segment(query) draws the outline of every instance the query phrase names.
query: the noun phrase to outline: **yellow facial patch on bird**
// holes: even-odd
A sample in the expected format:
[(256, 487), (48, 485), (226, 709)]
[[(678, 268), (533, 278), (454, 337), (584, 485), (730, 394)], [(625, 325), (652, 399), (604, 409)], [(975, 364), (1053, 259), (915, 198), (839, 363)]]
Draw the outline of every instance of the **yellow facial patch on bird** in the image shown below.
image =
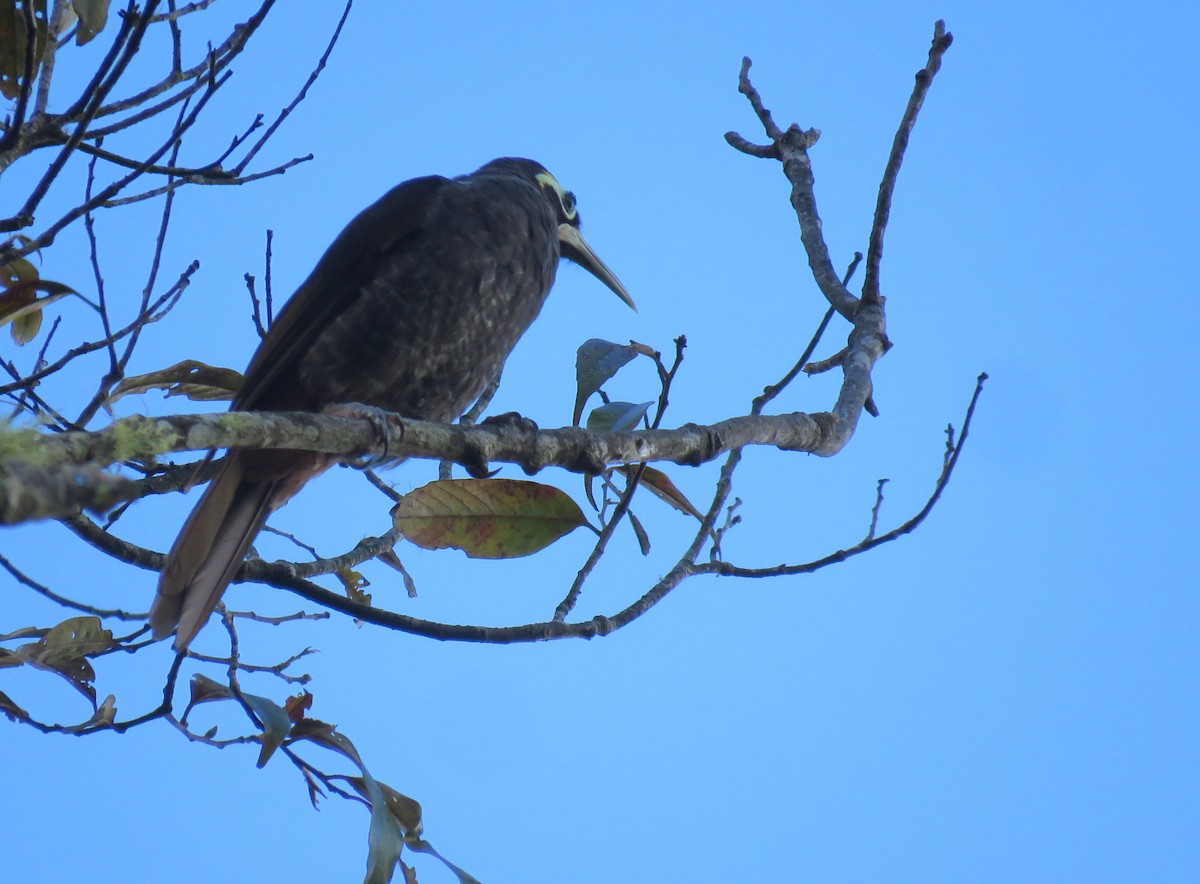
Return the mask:
[(559, 206), (565, 220), (571, 222), (575, 220), (577, 215), (576, 202), (574, 194), (564, 189), (558, 181), (549, 172), (541, 172), (536, 175), (536, 180), (542, 186), (552, 191), (558, 200)]

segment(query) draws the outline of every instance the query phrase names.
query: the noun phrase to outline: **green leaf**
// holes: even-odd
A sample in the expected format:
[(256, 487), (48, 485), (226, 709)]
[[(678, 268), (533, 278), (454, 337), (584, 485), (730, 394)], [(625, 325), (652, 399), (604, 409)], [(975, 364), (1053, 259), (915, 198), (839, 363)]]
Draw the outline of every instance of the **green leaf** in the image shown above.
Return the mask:
[(233, 695), (228, 687), (200, 673), (196, 673), (192, 677), (190, 683), (190, 698), (189, 707), (202, 703), (217, 700), (230, 699)]
[(614, 402), (608, 403), (593, 410), (589, 415), (586, 426), (589, 431), (600, 432), (615, 432), (632, 430), (636, 428), (653, 402), (650, 401), (638, 404), (623, 402)]
[(0, 267), (0, 284), (6, 288), (14, 283), (39, 279), (39, 274), (35, 266), (25, 258), (19, 257)]
[[(420, 803), (406, 795), (381, 782), (376, 781), (387, 803), (388, 809), (399, 824), (406, 836), (419, 837), (423, 831), (422, 810)], [(366, 779), (362, 777), (347, 777), (346, 779), (361, 796), (369, 799), (369, 791)]]
[(349, 738), (339, 733), (334, 725), (313, 718), (304, 718), (293, 726), (289, 737), (289, 741), (308, 740), (333, 751), (340, 753), (362, 770), (364, 764), (357, 749)]
[(115, 696), (110, 693), (89, 719), (81, 724), (65, 728), (66, 732), (81, 734), (111, 726), (115, 720), (117, 710), (115, 704)]
[(596, 392), (622, 367), (638, 355), (645, 348), (632, 342), (628, 345), (621, 345), (599, 339), (590, 339), (582, 344), (577, 351), (576, 371), (577, 375), (577, 393), (572, 424), (577, 426), (587, 399)]
[(78, 616), (64, 621), (49, 630), (38, 640), (16, 648), (15, 655), (36, 668), (55, 673), (63, 677), (96, 707), (96, 693), (92, 683), (95, 678), (95, 671), (85, 657), (101, 653), (116, 646), (110, 630), (103, 629), (99, 618), (92, 616)]
[(405, 495), (393, 510), (394, 523), (409, 541), (425, 549), (458, 548), (475, 558), (516, 558), (539, 551), (587, 521), (577, 504), (560, 489), (524, 480), (487, 479), (434, 481)]
[(404, 833), (399, 822), (392, 813), (381, 786), (364, 768), (362, 781), (366, 791), (366, 797), (371, 806), (371, 817), (368, 836), (367, 872), (363, 884), (387, 884), (391, 881), (405, 842)]
[(288, 735), (292, 727), (292, 722), (286, 710), (268, 698), (243, 692), (242, 697), (254, 712), (263, 726), (261, 751), (256, 766), (262, 768)]
[(630, 524), (635, 533), (641, 552), (643, 556), (648, 556), (651, 550), (651, 545), (648, 534), (633, 512), (627, 512)]
[(0, 0), (0, 94), (9, 99), (16, 99), (20, 93), (25, 70), (28, 29), (24, 9), (28, 4), (32, 4), (34, 15), (34, 49), (31, 75), (35, 78), (45, 51), (48, 33), (46, 0)]
[(79, 28), (76, 35), (76, 44), (81, 46), (91, 41), (96, 35), (102, 31), (107, 21), (110, 0), (72, 0), (72, 6), (79, 20)]
[(407, 843), (411, 851), (428, 854), (438, 859), (451, 871), (458, 877), (460, 884), (481, 884), (477, 879), (438, 853), (428, 841), (417, 839), (409, 839)]
[(102, 627), (100, 618), (89, 615), (71, 617), (51, 628), (41, 641), (43, 647), (38, 659), (50, 665), (56, 665), (65, 660), (83, 656), (92, 656), (116, 648), (117, 644), (113, 639), (112, 631)]

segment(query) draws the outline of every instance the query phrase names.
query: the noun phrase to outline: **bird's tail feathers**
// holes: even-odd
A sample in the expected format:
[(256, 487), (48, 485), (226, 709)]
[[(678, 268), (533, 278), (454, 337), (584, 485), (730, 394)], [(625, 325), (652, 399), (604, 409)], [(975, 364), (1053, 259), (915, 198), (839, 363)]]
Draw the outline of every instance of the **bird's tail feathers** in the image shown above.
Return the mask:
[(185, 649), (205, 623), (236, 572), (270, 512), (276, 481), (244, 481), (244, 465), (238, 452), (231, 452), (210, 484), (172, 547), (160, 578), (157, 594), (151, 609), (150, 622), (156, 639), (164, 637), (178, 627), (174, 646), (178, 652)]

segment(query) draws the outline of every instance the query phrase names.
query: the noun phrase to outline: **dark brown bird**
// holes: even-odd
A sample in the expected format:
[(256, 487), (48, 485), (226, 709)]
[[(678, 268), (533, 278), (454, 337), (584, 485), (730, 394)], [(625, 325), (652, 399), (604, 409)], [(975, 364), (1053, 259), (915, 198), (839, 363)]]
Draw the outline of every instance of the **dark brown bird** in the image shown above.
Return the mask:
[[(332, 405), (358, 403), (420, 419), (445, 422), (457, 418), (496, 376), (513, 347), (538, 314), (553, 283), (560, 257), (581, 264), (631, 306), (635, 306), (623, 286), (580, 236), (575, 199), (538, 162), (506, 157), (459, 178), (423, 177), (400, 184), (350, 222), (279, 315), (252, 358), (231, 410), (321, 410)], [(169, 552), (149, 618), (156, 638), (177, 630), (175, 649), (184, 650), (209, 617), (270, 513), (288, 501), (306, 482), (336, 461), (327, 455), (293, 450), (230, 451)]]

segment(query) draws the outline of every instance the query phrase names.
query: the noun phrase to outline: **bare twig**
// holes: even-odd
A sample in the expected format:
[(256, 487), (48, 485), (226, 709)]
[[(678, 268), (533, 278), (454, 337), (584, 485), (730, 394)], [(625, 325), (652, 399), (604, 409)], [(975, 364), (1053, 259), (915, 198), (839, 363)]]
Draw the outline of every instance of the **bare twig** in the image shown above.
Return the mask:
[(291, 103), (282, 110), (260, 138), (234, 168), (234, 173), (239, 175), (257, 154), (282, 123), (305, 98), (309, 90), (323, 70), (340, 36), (342, 29), (351, 9), (353, 0), (347, 0), (342, 15), (337, 24), (326, 48), (314, 69)]
[(940, 68), (942, 57), (952, 44), (953, 36), (945, 30), (945, 21), (939, 20), (935, 23), (934, 35), (926, 66), (917, 72), (915, 85), (894, 140), (879, 189), (874, 219), (869, 240), (863, 289), (863, 301), (869, 304), (878, 304), (880, 299), (879, 276), (884, 234), (888, 220), (895, 185), (910, 135), (933, 78)]
[[(829, 307), (799, 359), (784, 377), (778, 382), (765, 388), (762, 395), (754, 399), (751, 408), (751, 414), (761, 414), (764, 407), (781, 393), (798, 375), (802, 370), (807, 371), (807, 366), (812, 355), (828, 327), (834, 313), (833, 307)], [(856, 252), (843, 278), (843, 284), (848, 284), (859, 264), (863, 254)]]
[(866, 537), (867, 540), (874, 538), (877, 528), (878, 520), (884, 498), (883, 491), (884, 487), (890, 479), (882, 478), (877, 481), (876, 499), (871, 511), (871, 516), (869, 528)]
[(0, 553), (0, 567), (7, 571), (18, 583), (60, 606), (102, 618), (112, 618), (127, 621), (136, 621), (145, 620), (146, 614), (131, 613), (121, 609), (107, 609), (85, 604), (61, 595), (35, 580), (16, 567), (6, 556)]
[(963, 448), (984, 383), (989, 378), (985, 372), (978, 376), (975, 389), (967, 409), (958, 443), (949, 457), (945, 461), (932, 493), (922, 508), (913, 516), (895, 529), (875, 537), (869, 537), (858, 544), (807, 563), (756, 568), (737, 567), (726, 562), (711, 563), (699, 566), (698, 573), (713, 573), (730, 576), (759, 578), (809, 573), (860, 554), (912, 532), (924, 521), (938, 501), (948, 485)]
[(782, 162), (784, 173), (792, 185), (791, 201), (801, 227), (801, 237), (815, 281), (831, 305), (847, 319), (854, 321), (858, 301), (844, 286), (834, 270), (822, 233), (821, 223), (813, 191), (814, 179), (807, 151), (820, 138), (820, 131), (815, 129), (802, 130), (794, 123), (785, 131), (781, 131), (763, 105), (760, 96), (749, 80), (750, 59), (743, 58), (739, 79), (739, 91), (746, 95), (773, 145), (773, 150), (767, 151), (752, 146), (746, 139), (734, 132), (726, 133), (726, 140), (733, 147), (754, 156), (777, 159)]

